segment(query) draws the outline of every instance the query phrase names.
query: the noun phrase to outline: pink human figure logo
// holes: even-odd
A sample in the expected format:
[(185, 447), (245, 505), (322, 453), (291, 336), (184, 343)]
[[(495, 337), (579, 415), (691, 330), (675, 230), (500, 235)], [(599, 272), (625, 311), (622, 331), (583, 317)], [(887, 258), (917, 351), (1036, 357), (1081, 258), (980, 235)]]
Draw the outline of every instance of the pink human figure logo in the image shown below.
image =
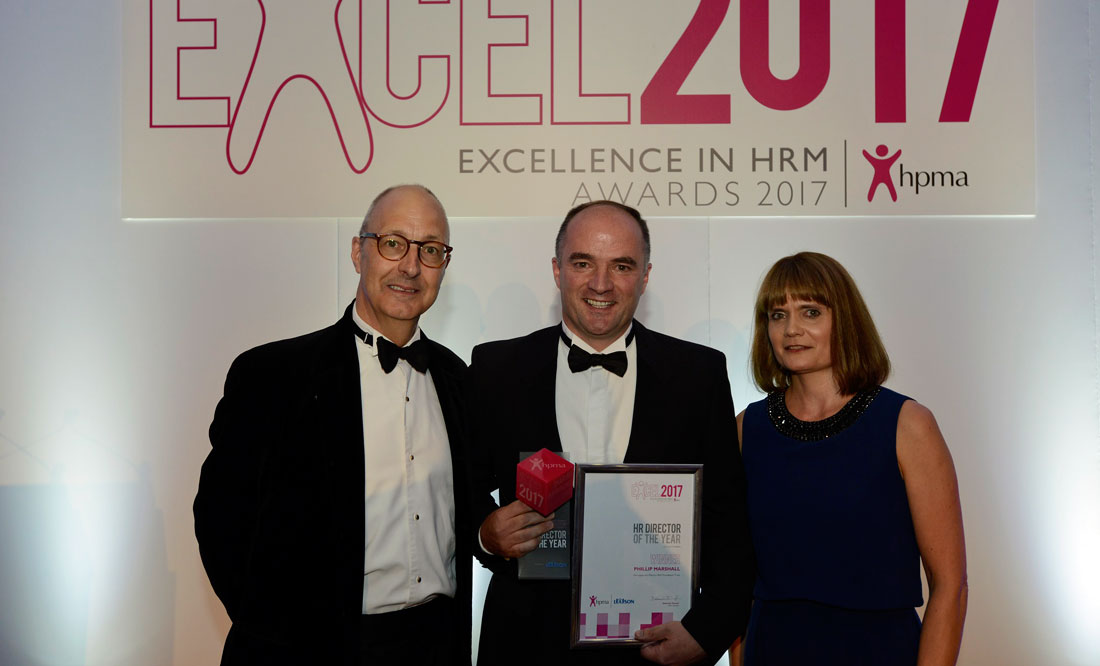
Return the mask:
[(890, 170), (901, 154), (900, 148), (888, 158), (886, 156), (890, 149), (884, 144), (879, 144), (875, 150), (877, 157), (873, 156), (865, 149), (861, 152), (875, 170), (867, 196), (867, 201), (871, 202), (879, 185), (886, 185), (892, 200), (897, 202), (897, 194)]

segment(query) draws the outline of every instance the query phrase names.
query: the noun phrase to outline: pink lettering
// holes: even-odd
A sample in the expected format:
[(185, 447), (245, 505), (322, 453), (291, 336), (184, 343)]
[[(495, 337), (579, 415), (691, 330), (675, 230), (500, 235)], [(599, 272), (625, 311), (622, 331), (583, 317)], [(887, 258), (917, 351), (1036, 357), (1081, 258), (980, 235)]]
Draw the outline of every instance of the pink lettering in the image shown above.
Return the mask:
[(640, 98), (640, 115), (642, 124), (725, 124), (730, 122), (730, 96), (721, 94), (680, 94), (679, 89), (716, 33), (729, 9), (730, 0), (702, 0), (684, 32), (655, 74)]
[[(300, 79), (312, 85), (321, 96), (328, 110), (349, 167), (356, 173), (365, 173), (373, 157), (373, 139), (366, 110), (348, 60), (338, 18), (342, 0), (337, 0), (331, 13), (320, 12), (315, 5), (289, 0), (257, 0), (262, 14), (261, 30), (249, 70), (234, 112), (227, 140), (226, 153), (231, 169), (238, 174), (246, 173), (251, 167), (276, 100), (290, 83)], [(311, 52), (317, 68), (308, 72), (298, 71), (296, 62), (289, 54)], [(327, 38), (317, 40), (318, 34)]]
[(830, 69), (830, 35), (829, 0), (799, 0), (799, 69), (792, 78), (784, 80), (776, 78), (771, 71), (769, 61), (769, 0), (741, 0), (740, 63), (742, 78), (750, 95), (763, 105), (776, 110), (791, 110), (806, 106), (818, 96), (827, 82)]
[[(175, 17), (165, 15), (153, 0), (149, 0), (149, 124), (150, 128), (169, 127), (224, 127), (229, 125), (229, 96), (185, 95), (184, 87), (193, 87), (203, 64), (194, 67), (195, 57), (202, 51), (217, 51), (217, 20), (209, 18), (183, 18), (179, 0), (175, 0)], [(174, 89), (156, 84), (165, 81), (174, 82)], [(185, 70), (192, 75), (187, 77), (190, 85), (184, 86)], [(194, 65), (190, 68), (185, 67), (188, 62)]]
[[(583, 0), (551, 0), (551, 125), (603, 124), (629, 124), (631, 119), (630, 108), (630, 95), (621, 93), (597, 93), (585, 92), (584, 79), (585, 65), (583, 45)], [(565, 53), (577, 53), (577, 64), (575, 68), (559, 66), (559, 58), (568, 62), (568, 58), (561, 55)]]
[[(387, 126), (399, 128), (417, 127), (430, 121), (443, 109), (449, 97), (451, 82), (450, 66), (451, 56), (446, 54), (425, 54), (416, 50), (426, 46), (416, 44), (432, 31), (424, 30), (430, 14), (415, 11), (426, 8), (430, 11), (437, 10), (437, 6), (450, 4), (450, 0), (418, 0), (417, 4), (399, 3), (396, 12), (393, 0), (386, 0), (383, 17), (377, 3), (359, 4), (357, 58), (359, 89), (368, 111), (378, 120)], [(394, 72), (401, 57), (416, 59), (415, 79), (408, 94), (398, 93)]]
[(875, 122), (906, 122), (906, 69), (905, 4), (905, 0), (875, 0)]
[(969, 0), (965, 14), (947, 87), (941, 109), (939, 122), (968, 122), (970, 118), (999, 0)]
[[(530, 17), (526, 15), (495, 14), (493, 10), (493, 0), (464, 0), (461, 4), (460, 42), (461, 60), (459, 103), (460, 125), (542, 125), (542, 94), (500, 93), (493, 85), (494, 55), (502, 49), (528, 47), (530, 43)], [(485, 40), (469, 44), (466, 37), (471, 33), (492, 35)], [(522, 40), (517, 36), (516, 24), (522, 25)]]

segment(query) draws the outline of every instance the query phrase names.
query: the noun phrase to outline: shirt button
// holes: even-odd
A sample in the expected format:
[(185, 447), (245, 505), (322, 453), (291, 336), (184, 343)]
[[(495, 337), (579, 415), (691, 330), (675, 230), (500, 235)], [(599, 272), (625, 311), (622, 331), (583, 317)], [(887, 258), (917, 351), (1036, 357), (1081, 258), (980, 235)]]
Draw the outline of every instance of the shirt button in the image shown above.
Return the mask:
[(405, 401), (408, 402), (410, 401), (410, 398), (407, 396), (405, 396)]
[(415, 459), (415, 455), (414, 454), (410, 454), (410, 461), (414, 460)]
[(416, 579), (416, 582), (419, 583), (423, 580), (422, 579), (419, 575)]
[(418, 521), (419, 519), (419, 514), (414, 514), (414, 519)]

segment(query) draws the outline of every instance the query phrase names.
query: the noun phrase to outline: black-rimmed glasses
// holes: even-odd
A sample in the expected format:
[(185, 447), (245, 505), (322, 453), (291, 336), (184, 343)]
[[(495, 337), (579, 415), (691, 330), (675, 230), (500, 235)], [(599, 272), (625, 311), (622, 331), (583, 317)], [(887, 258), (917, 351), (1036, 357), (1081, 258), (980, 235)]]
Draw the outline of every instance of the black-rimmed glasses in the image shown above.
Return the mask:
[(439, 241), (428, 241), (410, 240), (399, 234), (360, 233), (358, 237), (362, 239), (371, 238), (376, 239), (378, 252), (383, 258), (393, 261), (398, 261), (405, 257), (411, 244), (418, 246), (418, 259), (423, 265), (433, 268), (439, 268), (445, 265), (454, 248)]

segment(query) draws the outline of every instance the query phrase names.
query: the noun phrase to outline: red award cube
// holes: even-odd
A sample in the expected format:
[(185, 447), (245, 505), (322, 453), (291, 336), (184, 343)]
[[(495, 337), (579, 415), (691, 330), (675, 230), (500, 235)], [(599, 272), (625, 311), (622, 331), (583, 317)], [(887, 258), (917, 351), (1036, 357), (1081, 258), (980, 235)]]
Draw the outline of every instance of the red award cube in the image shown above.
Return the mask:
[(516, 487), (516, 497), (545, 517), (571, 498), (573, 491), (573, 464), (548, 449), (543, 448), (517, 464)]

